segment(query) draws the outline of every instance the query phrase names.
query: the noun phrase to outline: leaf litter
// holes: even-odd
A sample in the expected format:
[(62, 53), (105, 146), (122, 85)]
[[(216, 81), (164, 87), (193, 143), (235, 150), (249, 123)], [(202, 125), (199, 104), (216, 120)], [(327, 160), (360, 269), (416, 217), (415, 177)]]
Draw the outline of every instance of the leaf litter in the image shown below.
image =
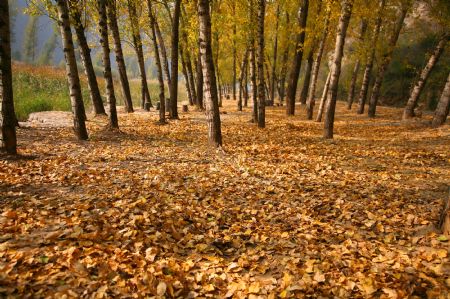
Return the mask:
[(226, 102), (223, 116), (224, 150), (209, 150), (206, 140), (206, 126), (202, 112), (188, 112), (166, 126), (156, 125), (157, 113), (120, 114), (121, 133), (103, 130), (105, 120), (94, 119), (88, 122), (91, 135), (89, 143), (75, 141), (69, 128), (34, 127), (18, 129), (20, 153), (31, 158), (11, 160), (0, 158), (0, 295), (9, 298), (21, 297), (158, 298), (330, 298), (448, 298), (450, 285), (449, 240), (434, 229), (446, 194), (450, 176), (450, 131), (448, 125), (436, 130), (419, 123), (397, 124), (401, 110), (380, 108), (380, 117), (374, 120), (358, 117), (339, 106), (335, 141), (326, 141), (320, 138), (323, 125), (305, 120), (302, 115), (287, 119), (282, 108), (268, 108), (268, 129), (260, 130), (250, 123), (250, 107), (243, 113), (234, 113), (234, 103)]

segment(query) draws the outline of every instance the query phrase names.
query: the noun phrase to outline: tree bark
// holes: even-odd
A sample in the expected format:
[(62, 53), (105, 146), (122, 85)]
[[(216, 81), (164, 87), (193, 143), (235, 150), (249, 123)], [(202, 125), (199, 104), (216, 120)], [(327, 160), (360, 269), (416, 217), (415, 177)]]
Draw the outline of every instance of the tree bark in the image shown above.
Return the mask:
[(11, 56), (11, 39), (10, 24), (9, 5), (7, 0), (0, 1), (0, 147), (4, 148), (8, 154), (16, 155), (17, 153), (16, 120), (13, 97), (12, 73)]
[(369, 117), (375, 117), (377, 104), (378, 102), (385, 73), (391, 61), (394, 49), (397, 42), (407, 14), (409, 6), (403, 6), (402, 10), (397, 22), (393, 33), (389, 41), (388, 46), (388, 51), (384, 54), (378, 69), (370, 100), (369, 105), (368, 113)]
[(205, 98), (206, 114), (208, 129), (208, 140), (210, 144), (216, 147), (220, 147), (222, 144), (222, 140), (220, 116), (218, 104), (218, 100), (215, 71), (213, 61), (211, 29), (211, 22), (209, 8), (209, 0), (198, 0), (198, 12), (200, 32), (199, 40), (200, 46), (202, 71), (204, 79), (204, 90)]
[(243, 87), (244, 89), (243, 83), (245, 74), (245, 70), (247, 67), (248, 55), (249, 51), (250, 50), (246, 49), (244, 55), (241, 66), (239, 80), (239, 98), (237, 104), (237, 109), (238, 111), (242, 111), (243, 103)]
[(74, 47), (70, 25), (68, 6), (66, 1), (61, 0), (57, 0), (58, 22), (60, 28), (66, 64), (66, 70), (69, 87), (69, 91), (73, 115), (74, 130), (75, 134), (79, 140), (88, 140), (88, 135), (85, 123), (85, 109), (82, 97), (81, 88), (77, 64), (76, 61)]
[(152, 34), (152, 40), (154, 52), (154, 56), (157, 70), (157, 74), (159, 86), (159, 101), (160, 105), (159, 116), (159, 124), (166, 124), (165, 113), (165, 90), (164, 83), (163, 74), (157, 39), (156, 30), (156, 20), (155, 16), (153, 12), (151, 0), (147, 0), (148, 13), (150, 21), (151, 28)]
[(191, 91), (193, 99), (193, 103), (195, 104), (197, 100), (197, 95), (196, 86), (194, 78), (192, 63), (189, 49), (187, 49), (186, 52), (186, 63), (188, 75), (189, 83), (191, 87)]
[(107, 5), (107, 10), (109, 25), (112, 35), (114, 44), (114, 48), (116, 59), (117, 66), (121, 85), (124, 97), (125, 108), (127, 113), (131, 113), (134, 112), (133, 104), (131, 94), (127, 72), (121, 43), (121, 39), (118, 25), (117, 21), (117, 17), (116, 0), (108, 0)]
[[(232, 44), (233, 68), (232, 88), (233, 98), (233, 100), (236, 101), (237, 97), (236, 83), (237, 79), (237, 57), (236, 40), (237, 30), (236, 26), (236, 22), (234, 19), (233, 28)], [(235, 2), (233, 2), (232, 11), (233, 15), (235, 15), (235, 6), (236, 6)]]
[(78, 1), (72, 0), (68, 1), (69, 6), (69, 10), (73, 21), (73, 27), (74, 27), (78, 42), (83, 65), (88, 81), (88, 86), (89, 88), (91, 101), (96, 115), (104, 115), (106, 114), (102, 99), (98, 85), (90, 53), (91, 51), (87, 42), (85, 34), (85, 29), (82, 23), (81, 17), (81, 13), (78, 7), (79, 5)]
[(270, 99), (270, 106), (273, 106), (275, 101), (276, 77), (277, 79), (276, 70), (278, 54), (278, 32), (279, 26), (280, 8), (280, 4), (277, 4), (276, 19), (275, 35), (273, 59), (272, 70), (272, 75), (270, 85), (270, 92), (271, 90)]
[(118, 120), (116, 106), (116, 101), (112, 74), (111, 69), (110, 52), (108, 35), (108, 31), (106, 5), (106, 0), (97, 0), (97, 7), (99, 15), (99, 21), (98, 25), (100, 33), (100, 42), (102, 49), (102, 53), (103, 65), (104, 69), (103, 72), (105, 80), (106, 86), (106, 92), (107, 100), (109, 107), (109, 127), (113, 129), (119, 129)]
[(303, 50), (306, 33), (306, 25), (308, 13), (309, 4), (309, 0), (302, 0), (302, 5), (301, 10), (299, 16), (299, 25), (300, 33), (297, 34), (297, 39), (295, 49), (295, 55), (294, 59), (290, 73), (287, 91), (287, 95), (286, 104), (287, 104), (286, 111), (287, 115), (295, 115), (295, 104), (296, 94), (298, 82), (304, 50)]
[(171, 119), (178, 119), (178, 112), (177, 108), (178, 98), (178, 78), (179, 40), (179, 24), (181, 8), (181, 0), (176, 0), (175, 3), (172, 28), (171, 45), (171, 73), (172, 79), (170, 87), (170, 102), (171, 106), (169, 111)]
[[(317, 55), (314, 62), (313, 67), (310, 85), (309, 87), (307, 103), (307, 119), (312, 121), (313, 117), (313, 113), (315, 104), (315, 96), (317, 84), (318, 77), (322, 58), (329, 30), (330, 15), (331, 11), (328, 9), (327, 15), (325, 19), (325, 24), (323, 34), (320, 41), (319, 48), (317, 52)], [(323, 112), (323, 107), (322, 110)]]
[[(353, 70), (352, 75), (351, 81), (349, 89), (349, 92), (347, 100), (347, 110), (351, 110), (353, 104), (355, 93), (356, 85), (360, 68), (360, 66), (361, 62), (359, 56), (356, 60)], [(361, 29), (359, 39), (360, 43), (363, 43), (366, 30), (367, 30), (367, 21), (362, 19), (361, 24)]]
[(337, 97), (338, 86), (341, 69), (341, 65), (343, 54), (343, 52), (348, 26), (351, 16), (353, 5), (353, 0), (344, 0), (342, 4), (342, 10), (337, 31), (335, 49), (333, 57), (333, 64), (331, 70), (330, 87), (330, 97), (326, 104), (325, 118), (324, 125), (324, 132), (323, 137), (329, 139), (333, 138), (334, 119)]
[(320, 103), (317, 116), (316, 117), (316, 122), (321, 122), (322, 120), (323, 113), (325, 106), (326, 103), (328, 99), (329, 94), (328, 93), (330, 84), (331, 74), (331, 70), (330, 70), (327, 77), (324, 87), (323, 92)]
[(442, 93), (436, 109), (433, 118), (432, 123), (432, 127), (438, 127), (444, 124), (446, 120), (449, 113), (450, 105), (450, 72), (444, 88), (444, 89)]
[(265, 128), (266, 123), (265, 120), (265, 94), (264, 65), (264, 52), (265, 42), (264, 38), (265, 8), (265, 0), (258, 0), (258, 46), (257, 51), (258, 57), (257, 61), (258, 77), (258, 128)]
[(196, 66), (197, 78), (197, 99), (196, 103), (197, 107), (200, 111), (204, 110), (204, 80), (202, 66), (201, 60), (200, 43), (199, 44), (199, 48), (197, 62)]
[(307, 65), (306, 67), (304, 80), (300, 95), (300, 104), (305, 105), (307, 101), (308, 91), (312, 74), (312, 69), (314, 60), (313, 58), (315, 49), (313, 48), (312, 48), (309, 53), (307, 59)]
[(140, 72), (141, 82), (141, 108), (147, 108), (145, 103), (149, 102), (151, 107), (152, 107), (149, 90), (148, 91), (148, 86), (145, 67), (145, 63), (143, 51), (143, 46), (140, 31), (136, 8), (134, 0), (128, 0), (128, 8), (130, 16), (131, 28), (132, 32), (133, 46), (137, 56), (138, 60), (138, 64)]
[(192, 106), (193, 106), (193, 98), (189, 80), (187, 71), (186, 62), (183, 46), (180, 46), (179, 53), (181, 60), (182, 68), (182, 72), (185, 79), (185, 85), (188, 96), (189, 105)]
[(445, 33), (440, 39), (438, 43), (428, 61), (428, 62), (422, 71), (419, 78), (415, 84), (413, 88), (403, 113), (403, 119), (405, 120), (414, 117), (414, 109), (415, 109), (426, 82), (432, 70), (436, 64), (444, 50), (445, 47), (448, 41), (449, 35)]
[(170, 88), (171, 84), (171, 75), (170, 75), (168, 59), (165, 43), (160, 30), (158, 20), (155, 14), (155, 27), (161, 54), (161, 55), (163, 66), (164, 75), (165, 75), (168, 86), (169, 94), (169, 98), (170, 96), (170, 92), (171, 92)]
[(380, 0), (380, 5), (377, 18), (376, 23), (374, 30), (374, 34), (371, 46), (371, 51), (367, 59), (361, 88), (359, 96), (359, 106), (357, 112), (359, 114), (363, 114), (364, 112), (367, 96), (368, 91), (375, 57), (376, 49), (377, 44), (382, 22), (382, 15), (384, 8), (385, 0)]

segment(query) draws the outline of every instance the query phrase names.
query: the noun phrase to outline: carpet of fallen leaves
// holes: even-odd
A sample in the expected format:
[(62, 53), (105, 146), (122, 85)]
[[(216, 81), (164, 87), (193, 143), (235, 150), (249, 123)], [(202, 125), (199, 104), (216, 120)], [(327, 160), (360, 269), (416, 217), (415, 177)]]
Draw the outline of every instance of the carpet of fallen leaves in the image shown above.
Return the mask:
[(157, 112), (120, 115), (121, 132), (104, 131), (105, 119), (97, 118), (89, 120), (90, 142), (77, 142), (69, 128), (33, 127), (18, 129), (21, 158), (12, 160), (0, 155), (0, 297), (108, 298), (177, 297), (252, 298), (448, 298), (450, 285), (449, 240), (433, 228), (448, 192), (450, 173), (450, 128), (431, 129), (423, 121), (404, 124), (399, 122), (402, 110), (380, 107), (380, 117), (370, 120), (338, 106), (335, 141), (322, 140), (322, 124), (306, 121), (303, 116), (286, 118), (283, 108), (268, 108), (267, 129), (261, 130), (250, 123), (250, 107), (241, 113), (235, 112), (235, 102), (227, 101), (223, 110), (224, 150), (208, 149), (206, 138), (206, 124), (202, 112), (182, 113), (181, 119), (164, 126), (156, 125)]

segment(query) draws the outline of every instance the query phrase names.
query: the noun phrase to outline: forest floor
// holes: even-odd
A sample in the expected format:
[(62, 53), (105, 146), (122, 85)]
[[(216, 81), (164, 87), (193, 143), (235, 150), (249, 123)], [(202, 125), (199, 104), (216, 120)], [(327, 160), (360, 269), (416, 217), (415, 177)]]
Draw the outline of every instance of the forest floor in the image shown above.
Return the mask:
[(434, 229), (450, 184), (450, 125), (432, 130), (423, 120), (406, 124), (399, 122), (402, 110), (380, 107), (378, 118), (372, 119), (347, 111), (342, 104), (338, 105), (335, 140), (322, 140), (322, 124), (305, 120), (304, 115), (286, 118), (283, 107), (267, 108), (267, 129), (261, 130), (250, 122), (250, 109), (237, 113), (233, 101), (226, 101), (223, 115), (224, 150), (212, 150), (207, 145), (205, 116), (200, 112), (181, 113), (181, 119), (164, 126), (156, 125), (157, 112), (120, 114), (121, 133), (104, 131), (105, 117), (89, 120), (90, 141), (76, 141), (70, 128), (33, 125), (18, 129), (20, 158), (13, 159), (0, 155), (0, 297), (37, 298), (43, 297), (136, 298), (151, 296), (170, 297), (307, 298), (448, 298), (450, 285), (449, 240)]

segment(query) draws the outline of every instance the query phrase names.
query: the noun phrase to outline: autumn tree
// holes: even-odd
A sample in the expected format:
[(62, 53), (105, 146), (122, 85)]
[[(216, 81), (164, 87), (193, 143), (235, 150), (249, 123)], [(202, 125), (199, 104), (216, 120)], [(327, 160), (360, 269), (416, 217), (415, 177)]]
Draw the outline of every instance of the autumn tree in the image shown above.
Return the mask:
[(211, 29), (211, 21), (209, 8), (210, 2), (209, 0), (198, 0), (198, 7), (199, 29), (199, 38), (201, 58), (201, 62), (203, 77), (203, 88), (205, 100), (207, 124), (208, 126), (208, 139), (210, 144), (219, 148), (222, 144), (222, 138), (220, 116), (219, 111), (216, 78), (213, 61)]
[(181, 8), (181, 0), (175, 0), (172, 24), (172, 30), (171, 47), (172, 45), (171, 54), (171, 70), (172, 80), (170, 86), (170, 104), (171, 106), (169, 110), (170, 118), (174, 119), (178, 119), (178, 111), (177, 107), (178, 99), (178, 60), (179, 32), (179, 28)]
[(353, 0), (344, 0), (342, 3), (342, 10), (338, 25), (335, 48), (333, 56), (333, 62), (331, 70), (330, 81), (330, 85), (329, 89), (330, 97), (326, 103), (325, 117), (324, 126), (324, 132), (323, 137), (329, 139), (333, 138), (334, 119), (336, 106), (338, 87), (339, 80), (341, 71), (341, 65), (343, 56), (343, 52), (348, 26), (351, 16), (353, 5)]
[(432, 124), (433, 127), (437, 127), (445, 123), (447, 117), (449, 113), (450, 105), (450, 72), (447, 79), (447, 80), (442, 93), (436, 109), (433, 117)]
[(78, 139), (83, 140), (88, 140), (88, 135), (85, 123), (85, 110), (81, 91), (81, 87), (75, 54), (70, 22), (68, 5), (66, 1), (62, 0), (56, 0), (58, 15), (58, 23), (61, 33), (63, 47), (66, 65), (66, 70), (69, 87), (69, 91), (73, 115), (74, 132)]
[(36, 63), (37, 54), (38, 50), (38, 32), (39, 16), (31, 15), (28, 20), (25, 30), (23, 38), (23, 57), (26, 62), (32, 64)]
[(10, 22), (8, 1), (2, 0), (0, 3), (0, 146), (5, 149), (8, 154), (17, 154), (16, 124), (16, 120), (14, 108), (12, 78), (12, 70), (11, 63)]
[(302, 4), (300, 9), (298, 21), (299, 31), (296, 38), (295, 53), (292, 66), (289, 75), (289, 79), (288, 83), (286, 103), (287, 105), (286, 111), (287, 115), (295, 115), (295, 104), (297, 88), (300, 72), (304, 50), (304, 45), (306, 33), (305, 29), (308, 15), (309, 4), (309, 0), (302, 0), (301, 2)]
[(108, 104), (109, 111), (109, 127), (112, 129), (119, 129), (116, 107), (116, 100), (113, 79), (111, 69), (110, 52), (108, 32), (107, 12), (106, 8), (106, 4), (108, 0), (97, 0), (97, 7), (99, 16), (99, 20), (98, 25), (100, 36), (100, 42), (102, 49), (103, 57), (102, 55), (103, 65), (103, 73), (106, 85), (106, 96)]
[(91, 50), (88, 44), (86, 36), (84, 23), (82, 19), (82, 8), (79, 1), (73, 0), (69, 0), (68, 4), (72, 22), (76, 35), (78, 43), (82, 61), (87, 79), (88, 83), (90, 97), (93, 105), (95, 115), (104, 115), (106, 114), (100, 92), (91, 56)]

